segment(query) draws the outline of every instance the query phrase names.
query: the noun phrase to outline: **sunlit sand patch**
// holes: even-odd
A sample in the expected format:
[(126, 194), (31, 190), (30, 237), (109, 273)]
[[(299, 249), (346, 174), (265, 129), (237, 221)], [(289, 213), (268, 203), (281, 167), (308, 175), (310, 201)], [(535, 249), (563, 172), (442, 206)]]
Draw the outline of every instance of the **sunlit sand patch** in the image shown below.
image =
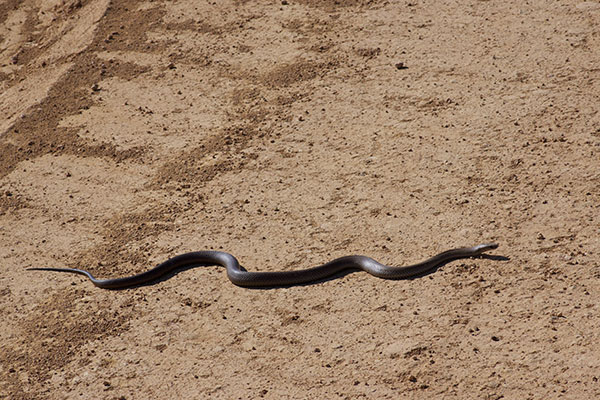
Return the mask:
[(49, 155), (23, 162), (4, 179), (2, 188), (23, 196), (31, 207), (45, 210), (48, 215), (60, 220), (79, 219), (97, 219), (125, 209), (135, 208), (136, 191), (141, 189), (150, 176), (149, 168), (138, 165), (116, 164), (107, 160), (96, 158), (84, 158), (68, 155), (54, 156)]

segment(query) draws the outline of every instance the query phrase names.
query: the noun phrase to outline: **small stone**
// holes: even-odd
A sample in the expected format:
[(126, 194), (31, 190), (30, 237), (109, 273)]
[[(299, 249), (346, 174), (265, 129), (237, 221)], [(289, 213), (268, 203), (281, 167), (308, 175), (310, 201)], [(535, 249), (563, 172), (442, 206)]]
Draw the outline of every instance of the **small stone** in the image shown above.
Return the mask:
[(407, 340), (400, 341), (391, 344), (386, 347), (382, 352), (384, 355), (393, 359), (403, 356), (410, 351), (415, 348), (419, 347), (419, 344), (413, 341)]
[(251, 341), (246, 341), (241, 346), (243, 350), (248, 352), (256, 350), (256, 348), (253, 342)]

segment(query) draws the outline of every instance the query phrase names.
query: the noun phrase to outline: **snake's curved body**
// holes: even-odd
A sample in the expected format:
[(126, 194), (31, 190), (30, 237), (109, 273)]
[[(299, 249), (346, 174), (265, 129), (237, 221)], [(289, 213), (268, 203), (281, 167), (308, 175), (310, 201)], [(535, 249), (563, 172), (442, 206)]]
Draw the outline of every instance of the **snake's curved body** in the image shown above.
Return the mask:
[(393, 267), (384, 265), (371, 258), (364, 256), (348, 256), (339, 258), (317, 267), (292, 271), (264, 272), (249, 272), (242, 268), (236, 258), (228, 253), (217, 251), (202, 251), (186, 253), (169, 259), (150, 270), (136, 275), (113, 279), (97, 279), (89, 272), (81, 269), (38, 267), (28, 269), (33, 270), (56, 271), (74, 273), (87, 276), (95, 286), (107, 289), (120, 289), (136, 286), (159, 279), (175, 269), (197, 265), (219, 265), (226, 268), (228, 278), (236, 285), (246, 287), (272, 287), (292, 285), (321, 280), (346, 269), (359, 269), (367, 272), (376, 277), (387, 279), (402, 279), (422, 274), (434, 268), (451, 260), (476, 256), (498, 247), (498, 244), (490, 243), (476, 246), (459, 248), (446, 251), (418, 264), (401, 267)]

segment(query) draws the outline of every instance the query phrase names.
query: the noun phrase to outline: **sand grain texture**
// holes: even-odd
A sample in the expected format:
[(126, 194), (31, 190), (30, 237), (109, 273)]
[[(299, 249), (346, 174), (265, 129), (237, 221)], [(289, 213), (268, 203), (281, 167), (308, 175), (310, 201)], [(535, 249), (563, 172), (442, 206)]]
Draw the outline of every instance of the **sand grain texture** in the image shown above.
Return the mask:
[[(600, 398), (600, 216), (600, 2), (382, 1), (179, 1), (0, 0), (0, 399), (336, 398), (515, 398)], [(393, 266), (416, 262), (449, 248), (498, 241), (497, 257), (455, 261), (422, 278), (389, 282), (359, 272), (312, 285), (270, 290), (250, 290), (233, 286), (219, 267), (194, 268), (150, 286), (120, 291), (101, 291), (79, 276), (25, 271), (26, 266), (84, 267), (99, 277), (123, 276), (141, 271), (185, 251), (211, 249), (232, 252), (249, 271), (307, 268), (343, 255), (364, 254)]]

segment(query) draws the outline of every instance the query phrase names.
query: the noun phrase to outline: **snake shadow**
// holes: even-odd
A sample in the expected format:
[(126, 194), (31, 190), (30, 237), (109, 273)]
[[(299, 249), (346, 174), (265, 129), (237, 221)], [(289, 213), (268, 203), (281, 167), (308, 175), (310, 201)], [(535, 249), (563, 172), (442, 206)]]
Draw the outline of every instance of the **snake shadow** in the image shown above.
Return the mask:
[(449, 260), (423, 273), (419, 274), (406, 278), (399, 280), (409, 280), (420, 279), (426, 276), (431, 275), (437, 271), (440, 268), (447, 264), (455, 262), (460, 260), (473, 259), (486, 259), (496, 261), (510, 261), (510, 258), (506, 256), (494, 255), (483, 254), (481, 255), (459, 259)]
[(125, 287), (119, 288), (107, 288), (107, 290), (116, 291), (125, 291), (143, 287), (152, 286), (157, 284), (168, 280), (172, 278), (180, 273), (193, 269), (204, 267), (213, 267), (216, 269), (220, 269), (225, 270), (224, 268), (214, 264), (208, 264), (198, 263), (176, 268), (155, 279), (142, 283)]
[[(487, 259), (497, 261), (509, 261), (511, 258), (504, 256), (483, 254), (481, 255), (445, 261), (425, 272), (408, 277), (402, 278), (389, 278), (385, 280), (398, 281), (409, 281), (423, 278), (426, 276), (434, 274), (438, 269), (448, 264), (459, 260), (472, 259)], [(309, 286), (340, 279), (348, 275), (358, 272), (364, 272), (358, 268), (352, 268), (350, 269), (344, 270), (325, 278), (303, 283), (287, 285), (282, 285), (262, 287), (250, 287), (247, 289), (262, 290), (269, 290), (281, 288)]]
[[(354, 273), (363, 271), (357, 268), (346, 269), (328, 277), (308, 282), (302, 283), (282, 285), (276, 285), (261, 287), (245, 287), (245, 289), (256, 290), (270, 290), (284, 288), (311, 286), (320, 284), (331, 281), (340, 279), (346, 276)], [(151, 286), (164, 281), (168, 280), (182, 272), (201, 267), (214, 267), (225, 270), (224, 268), (210, 264), (203, 264), (199, 263), (178, 268), (154, 280), (124, 288), (110, 289), (118, 291), (133, 289), (146, 286)], [(444, 262), (429, 270), (419, 274), (404, 278), (392, 279), (387, 280), (411, 280), (420, 279), (424, 277), (435, 273), (440, 268), (450, 263), (452, 263), (461, 259), (455, 259)], [(463, 258), (462, 259), (485, 259), (497, 261), (510, 261), (509, 257), (497, 255), (491, 255), (483, 254), (478, 256)], [(248, 271), (242, 266), (243, 271)]]

